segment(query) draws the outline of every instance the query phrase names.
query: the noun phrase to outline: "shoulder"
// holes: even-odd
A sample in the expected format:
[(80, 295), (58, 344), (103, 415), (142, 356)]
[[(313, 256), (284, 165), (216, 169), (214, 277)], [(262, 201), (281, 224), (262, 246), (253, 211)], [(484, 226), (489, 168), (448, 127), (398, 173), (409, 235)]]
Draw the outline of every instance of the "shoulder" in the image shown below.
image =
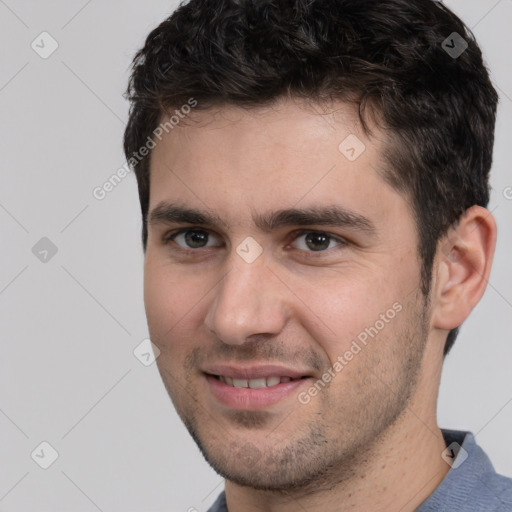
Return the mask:
[(482, 482), (481, 495), (485, 500), (484, 503), (493, 504), (496, 508), (491, 510), (502, 512), (508, 512), (512, 511), (512, 479), (494, 472), (483, 475), (481, 481)]
[(448, 456), (445, 460), (451, 465), (451, 469), (436, 490), (420, 507), (417, 512), (436, 512), (456, 510), (460, 512), (508, 512), (512, 511), (512, 479), (498, 474), (487, 456), (480, 446), (476, 443), (475, 438), (470, 432), (443, 430), (447, 450), (453, 457), (452, 461)]

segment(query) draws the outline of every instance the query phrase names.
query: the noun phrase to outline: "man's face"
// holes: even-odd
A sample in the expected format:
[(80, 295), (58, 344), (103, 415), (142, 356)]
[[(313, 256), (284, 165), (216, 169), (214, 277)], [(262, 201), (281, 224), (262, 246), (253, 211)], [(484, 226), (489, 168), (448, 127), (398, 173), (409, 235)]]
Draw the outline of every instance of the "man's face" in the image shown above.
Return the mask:
[(231, 481), (257, 488), (289, 489), (321, 478), (325, 483), (331, 470), (340, 479), (390, 427), (407, 416), (407, 402), (414, 394), (428, 329), (424, 300), (419, 291), (420, 263), (417, 253), (417, 235), (410, 205), (377, 174), (383, 167), (379, 137), (365, 138), (349, 106), (339, 104), (335, 115), (321, 115), (292, 101), (283, 101), (274, 108), (244, 110), (234, 107), (193, 112), (193, 119), (172, 130), (152, 152), (148, 239), (145, 267), (145, 303), (151, 339), (159, 348), (158, 368), (177, 411), (212, 466)]

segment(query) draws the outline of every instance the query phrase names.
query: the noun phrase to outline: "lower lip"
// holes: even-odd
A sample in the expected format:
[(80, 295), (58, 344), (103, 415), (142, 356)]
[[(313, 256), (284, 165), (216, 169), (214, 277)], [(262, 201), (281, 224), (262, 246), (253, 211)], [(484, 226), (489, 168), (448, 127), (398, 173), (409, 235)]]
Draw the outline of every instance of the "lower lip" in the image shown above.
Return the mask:
[(210, 375), (206, 375), (206, 379), (212, 393), (222, 404), (235, 409), (253, 410), (262, 409), (277, 403), (287, 397), (294, 394), (298, 395), (298, 388), (304, 386), (309, 379), (299, 379), (279, 384), (269, 387), (256, 389), (246, 388), (236, 388), (224, 383), (217, 378)]

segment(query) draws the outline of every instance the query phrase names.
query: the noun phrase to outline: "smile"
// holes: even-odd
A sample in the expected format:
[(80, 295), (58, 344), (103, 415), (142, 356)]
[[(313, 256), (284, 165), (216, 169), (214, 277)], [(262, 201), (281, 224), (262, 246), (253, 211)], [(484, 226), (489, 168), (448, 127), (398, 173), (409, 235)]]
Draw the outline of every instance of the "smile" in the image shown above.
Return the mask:
[(247, 370), (236, 370), (226, 368), (225, 371), (205, 372), (204, 375), (210, 397), (214, 399), (214, 403), (230, 409), (241, 410), (262, 410), (275, 405), (286, 399), (295, 397), (303, 387), (309, 385), (310, 377), (296, 373), (292, 375), (282, 375), (291, 371), (281, 369), (282, 373), (276, 368), (265, 368), (265, 373), (262, 368)]
[(271, 387), (276, 386), (281, 383), (285, 383), (298, 379), (294, 379), (285, 376), (281, 377), (277, 376), (266, 377), (247, 379), (234, 378), (220, 375), (215, 377), (225, 384), (226, 384), (235, 388), (244, 388), (259, 389)]

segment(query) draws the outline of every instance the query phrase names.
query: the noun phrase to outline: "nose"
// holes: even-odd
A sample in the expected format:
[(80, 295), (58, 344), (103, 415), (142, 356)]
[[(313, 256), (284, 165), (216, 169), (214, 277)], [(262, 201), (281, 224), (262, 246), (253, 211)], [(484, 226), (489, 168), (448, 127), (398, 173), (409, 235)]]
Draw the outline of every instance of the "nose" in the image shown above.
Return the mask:
[(231, 258), (232, 262), (227, 273), (215, 289), (215, 295), (205, 317), (205, 324), (208, 330), (224, 343), (232, 345), (241, 345), (248, 342), (252, 335), (275, 335), (281, 332), (287, 322), (289, 308), (286, 302), (286, 287), (266, 265), (262, 255), (254, 263), (247, 263), (236, 254)]

